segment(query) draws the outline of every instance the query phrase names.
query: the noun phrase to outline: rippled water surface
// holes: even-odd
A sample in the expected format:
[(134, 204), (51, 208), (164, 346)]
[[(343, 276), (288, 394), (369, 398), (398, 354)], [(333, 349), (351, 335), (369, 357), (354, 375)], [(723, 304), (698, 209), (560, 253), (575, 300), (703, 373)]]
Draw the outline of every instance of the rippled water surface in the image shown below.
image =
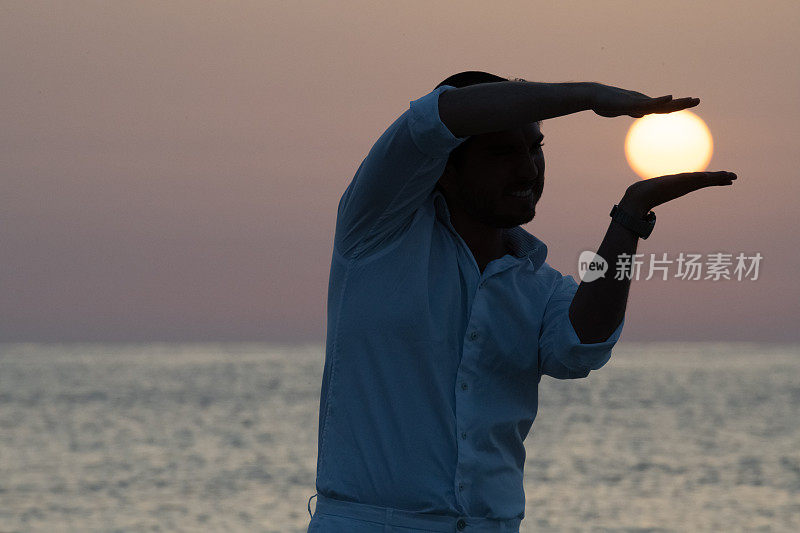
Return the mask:
[[(284, 346), (261, 344), (164, 344), (114, 345), (0, 344), (0, 531), (252, 531), (305, 532), (308, 523), (307, 500), (314, 492), (319, 394), (324, 356), (323, 345)], [(620, 342), (607, 366), (582, 380), (541, 380), (539, 413), (526, 442), (526, 517), (520, 531), (800, 531), (800, 347), (783, 345), (685, 343), (635, 344)]]

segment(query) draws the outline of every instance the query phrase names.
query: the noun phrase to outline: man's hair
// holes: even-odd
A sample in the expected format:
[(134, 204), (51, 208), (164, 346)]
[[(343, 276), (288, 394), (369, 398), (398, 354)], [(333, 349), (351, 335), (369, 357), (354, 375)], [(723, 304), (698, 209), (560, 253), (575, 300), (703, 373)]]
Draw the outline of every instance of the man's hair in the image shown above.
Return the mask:
[[(444, 85), (460, 88), (478, 84), (511, 81), (517, 81), (521, 82), (528, 81), (521, 78), (507, 78), (486, 72), (480, 71), (464, 71), (450, 76), (436, 85), (435, 89)], [(448, 163), (457, 161), (463, 154), (473, 137), (470, 137), (450, 152), (448, 159)], [(541, 128), (541, 121), (537, 121), (536, 124)], [(438, 181), (436, 187), (440, 188)]]
[(443, 85), (447, 85), (459, 88), (477, 84), (510, 81), (525, 81), (518, 78), (511, 79), (506, 78), (482, 71), (465, 71), (452, 75), (441, 82), (435, 87), (437, 88)]

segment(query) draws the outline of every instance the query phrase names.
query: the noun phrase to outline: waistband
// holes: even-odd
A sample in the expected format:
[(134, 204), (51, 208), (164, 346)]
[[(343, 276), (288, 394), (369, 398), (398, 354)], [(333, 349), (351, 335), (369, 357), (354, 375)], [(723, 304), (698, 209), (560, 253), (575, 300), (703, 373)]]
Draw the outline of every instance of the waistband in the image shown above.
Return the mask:
[(422, 529), (434, 532), (450, 533), (463, 531), (467, 533), (487, 532), (518, 533), (521, 519), (517, 518), (504, 520), (464, 516), (453, 516), (421, 513), (334, 499), (317, 493), (317, 502), (314, 514), (318, 513), (374, 522), (385, 525)]

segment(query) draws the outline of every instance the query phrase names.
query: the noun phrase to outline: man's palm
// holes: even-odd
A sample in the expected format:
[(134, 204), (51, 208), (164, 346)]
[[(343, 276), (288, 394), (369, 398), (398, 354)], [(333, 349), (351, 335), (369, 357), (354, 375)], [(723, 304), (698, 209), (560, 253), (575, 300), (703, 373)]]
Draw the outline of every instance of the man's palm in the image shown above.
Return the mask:
[(650, 209), (699, 189), (711, 186), (720, 186), (731, 185), (737, 178), (736, 173), (724, 171), (714, 172), (695, 172), (666, 175), (638, 181), (627, 188), (625, 195), (625, 203), (630, 205), (641, 214), (647, 213)]

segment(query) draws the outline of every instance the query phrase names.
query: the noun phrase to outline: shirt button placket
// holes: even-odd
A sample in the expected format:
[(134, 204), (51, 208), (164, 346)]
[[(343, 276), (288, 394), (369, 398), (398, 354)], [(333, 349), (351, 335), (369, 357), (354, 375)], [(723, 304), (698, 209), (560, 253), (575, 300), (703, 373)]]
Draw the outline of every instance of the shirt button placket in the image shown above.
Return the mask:
[[(471, 341), (476, 341), (479, 336), (479, 332), (476, 330), (472, 330), (468, 335), (468, 339)], [(461, 519), (457, 523), (457, 529), (460, 531), (465, 529), (467, 524), (466, 524), (465, 520)], [(464, 392), (468, 391), (469, 387), (468, 383), (465, 381), (460, 381), (460, 389)], [(465, 484), (463, 482), (459, 482), (457, 488), (458, 488), (458, 492), (463, 494), (465, 488)], [(462, 440), (466, 440), (467, 436), (466, 432), (462, 431), (460, 435)], [(480, 287), (482, 288), (485, 282), (481, 282)]]

